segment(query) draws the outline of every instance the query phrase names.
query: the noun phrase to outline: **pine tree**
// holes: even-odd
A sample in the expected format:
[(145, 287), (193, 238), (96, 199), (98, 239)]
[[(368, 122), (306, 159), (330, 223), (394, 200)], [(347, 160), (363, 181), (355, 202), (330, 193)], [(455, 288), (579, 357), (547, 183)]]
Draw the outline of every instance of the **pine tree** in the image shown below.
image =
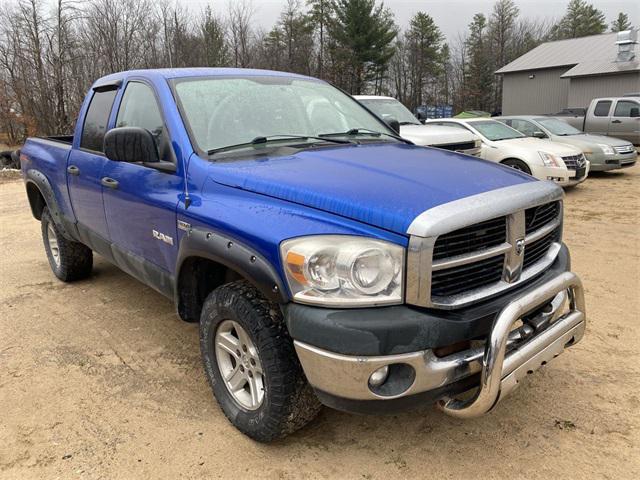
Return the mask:
[(225, 30), (221, 20), (215, 17), (212, 12), (211, 7), (206, 5), (199, 27), (200, 33), (202, 40), (203, 47), (204, 65), (212, 67), (223, 66), (227, 64), (229, 60), (229, 53), (227, 44), (225, 38)]
[(334, 63), (333, 68), (333, 76), (336, 83), (353, 94), (361, 94), (365, 89), (368, 82), (375, 82), (376, 92), (381, 88), (382, 79), (394, 51), (394, 41), (397, 35), (397, 28), (394, 22), (392, 13), (381, 4), (377, 6), (375, 0), (334, 0), (334, 15), (329, 24), (329, 32), (331, 39), (330, 48)]
[(318, 47), (317, 70), (317, 76), (323, 79), (324, 71), (325, 49), (327, 29), (327, 26), (332, 16), (333, 8), (332, 0), (307, 0), (307, 5), (309, 8), (308, 16), (311, 26), (318, 34)]
[(600, 34), (606, 31), (607, 25), (605, 19), (605, 15), (591, 4), (587, 4), (585, 0), (571, 0), (568, 5), (566, 14), (552, 30), (551, 34), (552, 38), (557, 39), (576, 38), (589, 35)]
[(441, 72), (442, 66), (442, 43), (444, 39), (443, 35), (431, 16), (423, 12), (418, 12), (411, 20), (405, 36), (408, 57), (407, 61), (411, 72), (410, 79), (411, 98), (408, 103), (411, 109), (423, 104), (427, 85), (436, 81)]
[(286, 43), (287, 69), (289, 71), (298, 73), (311, 74), (311, 57), (313, 49), (313, 29), (308, 16), (302, 13), (301, 9), (300, 0), (288, 0), (287, 5), (281, 15), (278, 25), (281, 29)]
[[(492, 55), (494, 59), (493, 70), (497, 70), (513, 60), (513, 37), (519, 10), (512, 0), (498, 0), (494, 5), (492, 14), (489, 21), (489, 35)], [(502, 93), (502, 84), (503, 78), (500, 76), (494, 79), (493, 100), (492, 111), (496, 110), (498, 105), (501, 101)]]
[(620, 12), (615, 20), (611, 24), (611, 32), (618, 32), (628, 30), (632, 27), (632, 25), (627, 14)]
[(468, 61), (466, 66), (465, 79), (467, 98), (471, 108), (482, 110), (490, 110), (494, 75), (493, 72), (493, 60), (491, 56), (490, 45), (487, 33), (487, 22), (486, 17), (482, 14), (475, 14), (472, 21), (469, 25), (469, 35), (466, 41), (466, 46), (468, 53)]

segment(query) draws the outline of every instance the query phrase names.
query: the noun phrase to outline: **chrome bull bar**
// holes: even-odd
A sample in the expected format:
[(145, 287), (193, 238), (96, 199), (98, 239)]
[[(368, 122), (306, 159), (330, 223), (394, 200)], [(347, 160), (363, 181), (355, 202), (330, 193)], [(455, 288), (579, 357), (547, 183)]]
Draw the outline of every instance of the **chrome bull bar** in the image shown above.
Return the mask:
[[(438, 402), (439, 408), (448, 415), (460, 418), (473, 418), (487, 413), (503, 398), (516, 387), (521, 379), (560, 354), (569, 343), (579, 341), (584, 333), (586, 322), (584, 292), (580, 279), (573, 272), (565, 272), (534, 290), (515, 300), (503, 309), (493, 322), (492, 328), (485, 344), (481, 365), (481, 378), (479, 387), (473, 396), (467, 399), (447, 397)], [(569, 311), (554, 322), (528, 342), (507, 353), (507, 347), (513, 325), (525, 314), (543, 305), (563, 291), (567, 291), (569, 299)]]

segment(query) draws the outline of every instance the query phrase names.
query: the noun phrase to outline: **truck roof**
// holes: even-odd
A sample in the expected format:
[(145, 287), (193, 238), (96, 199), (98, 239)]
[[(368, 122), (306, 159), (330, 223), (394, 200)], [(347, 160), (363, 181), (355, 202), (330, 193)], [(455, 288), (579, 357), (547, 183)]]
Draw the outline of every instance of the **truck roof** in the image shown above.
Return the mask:
[(100, 78), (93, 85), (95, 86), (103, 83), (114, 82), (127, 77), (136, 76), (158, 79), (167, 79), (202, 77), (221, 76), (268, 76), (291, 77), (319, 81), (321, 81), (312, 77), (286, 72), (256, 69), (234, 68), (216, 68), (199, 67), (195, 68), (176, 68), (154, 69), (144, 69), (123, 71), (107, 75)]

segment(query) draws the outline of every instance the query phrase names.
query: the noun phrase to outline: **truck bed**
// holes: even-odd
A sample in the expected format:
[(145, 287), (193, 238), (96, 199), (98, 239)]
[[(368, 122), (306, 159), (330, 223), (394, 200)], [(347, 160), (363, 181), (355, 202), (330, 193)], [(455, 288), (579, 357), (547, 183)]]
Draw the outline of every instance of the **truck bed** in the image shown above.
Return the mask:
[(37, 137), (39, 138), (56, 142), (71, 145), (73, 142), (73, 135), (52, 135), (54, 136)]
[(46, 177), (60, 210), (71, 218), (73, 217), (67, 186), (67, 160), (72, 149), (72, 136), (52, 136), (48, 137), (29, 137), (20, 151), (21, 165), (23, 176), (27, 177), (28, 172), (32, 169), (41, 173)]

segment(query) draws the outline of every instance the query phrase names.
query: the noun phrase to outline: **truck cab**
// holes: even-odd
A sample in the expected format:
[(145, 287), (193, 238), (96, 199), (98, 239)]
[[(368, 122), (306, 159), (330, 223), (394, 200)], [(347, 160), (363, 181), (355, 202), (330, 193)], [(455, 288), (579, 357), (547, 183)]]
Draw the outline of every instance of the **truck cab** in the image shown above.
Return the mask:
[(629, 96), (619, 97), (605, 97), (593, 99), (584, 113), (579, 110), (574, 112), (570, 108), (554, 116), (587, 133), (598, 135), (605, 135), (621, 139), (636, 145), (640, 145), (640, 97), (634, 94)]
[(197, 324), (204, 372), (219, 406), (235, 427), (262, 443), (281, 438), (311, 422), (323, 405), (351, 412), (378, 413), (434, 402), (448, 415), (466, 419), (487, 413), (530, 374), (582, 339), (587, 324), (583, 289), (562, 239), (563, 214), (562, 189), (507, 167), (458, 153), (415, 146), (345, 93), (320, 80), (281, 72), (235, 69), (173, 69), (120, 72), (102, 78), (91, 87), (81, 109), (73, 137), (29, 138), (19, 156), (32, 214), (40, 222), (45, 253), (54, 275), (66, 283), (91, 277), (94, 254), (98, 254), (172, 301), (180, 319)]

